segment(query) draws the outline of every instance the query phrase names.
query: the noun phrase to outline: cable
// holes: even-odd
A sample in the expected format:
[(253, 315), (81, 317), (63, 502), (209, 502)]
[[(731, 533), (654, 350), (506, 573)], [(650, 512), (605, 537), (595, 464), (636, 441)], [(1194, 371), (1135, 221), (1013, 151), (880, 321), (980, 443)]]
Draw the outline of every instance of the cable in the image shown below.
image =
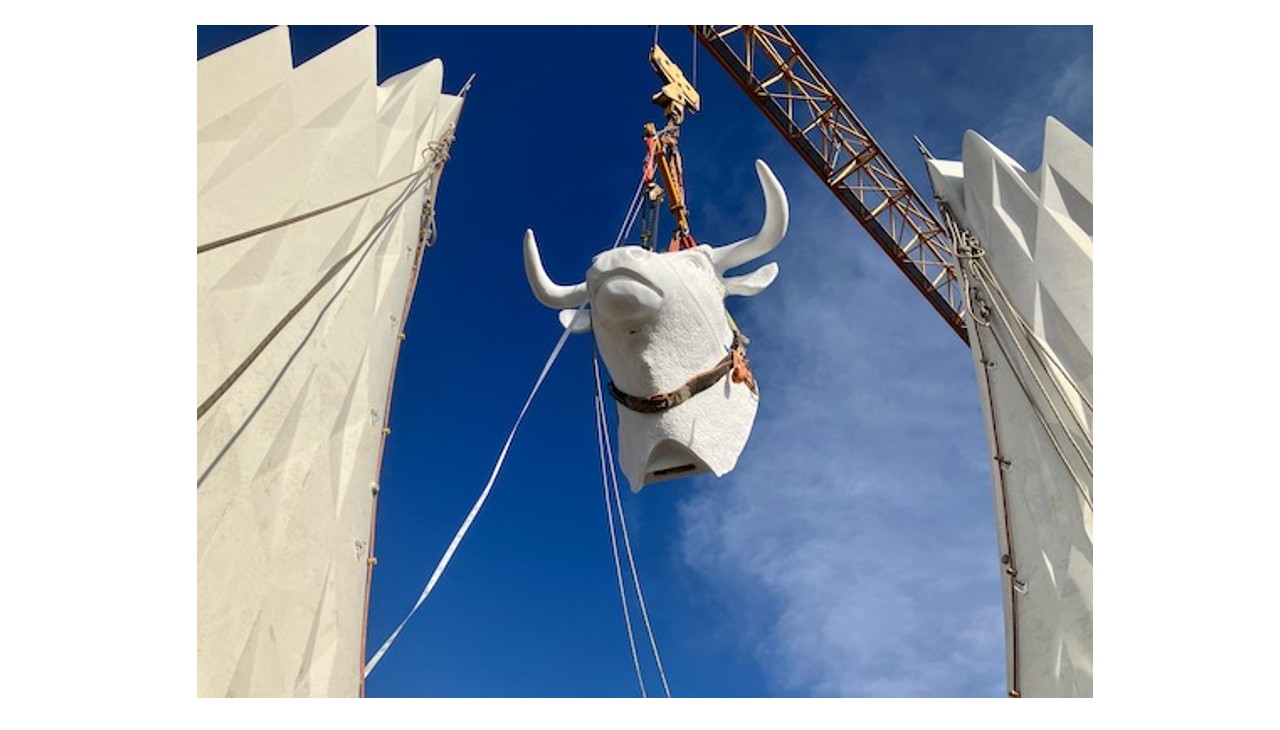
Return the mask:
[[(1083, 390), (1046, 342), (1040, 338), (1031, 325), (1024, 319), (1003, 288), (985, 259), (985, 252), (967, 231), (960, 227), (944, 209), (944, 216), (953, 239), (969, 241), (970, 252), (957, 252), (957, 259), (970, 261), (974, 277), (990, 291), (994, 291), (1003, 300), (1014, 320), (1032, 345), (1037, 359), (1046, 371), (1055, 370), (1065, 379), (1077, 396), (1092, 413), (1093, 409), (1092, 400)], [(1092, 447), (1091, 428), (1080, 420), (1074, 409), (1070, 409), (1074, 420), (1088, 443)], [(1055, 389), (1065, 404), (1070, 402), (1068, 397), (1055, 376), (1052, 380)], [(1018, 346), (1024, 361), (1030, 366), (1030, 360)], [(1006, 326), (1013, 335), (1013, 330), (1005, 320)], [(1047, 397), (1048, 393), (1042, 386), (1042, 390)]]
[[(1057, 421), (1063, 428), (1065, 434), (1091, 475), (1093, 470), (1090, 461), (1067, 427), (1066, 420), (1059, 412), (1048, 389), (1036, 373), (1032, 361), (1017, 340), (1016, 333), (998, 302), (992, 301), (992, 308), (999, 317), (1004, 328), (1009, 334), (1022, 362), (1030, 373), (1046, 403)], [(974, 269), (987, 294), (995, 292), (1001, 295), (1012, 309), (1011, 304), (1000, 289), (1000, 285), (993, 274), (985, 273), (980, 261), (975, 261)], [(1081, 432), (1092, 448), (1092, 441), (1087, 428), (1078, 418), (1073, 409), (1068, 408)], [(1029, 388), (1022, 385), (1030, 403), (1034, 404)], [(997, 343), (1010, 361), (1008, 354), (997, 338)], [(1060, 396), (1066, 397), (1059, 387), (1055, 387)], [(1015, 368), (1015, 373), (1021, 385), (1022, 381)]]
[[(1093, 506), (1091, 496), (1065, 454), (1058, 440), (1027, 385), (1022, 374), (1002, 342), (991, 321), (981, 322), (974, 310), (975, 322), (985, 325), (990, 331), (993, 341), (1011, 367), (1013, 379), (1017, 383), (1055, 451), (1071, 476), (1077, 490), (1092, 512)], [(1029, 358), (1017, 343), (1015, 334), (999, 304), (992, 300), (988, 302), (998, 316), (1003, 327), (1014, 339), (1014, 344), (1023, 363), (1030, 371), (1055, 418), (1079, 456), (1091, 476), (1092, 465), (1066, 427), (1066, 422), (1054, 406), (1046, 388), (1035, 373)], [(973, 279), (986, 293), (990, 300), (991, 286), (998, 286), (998, 282), (988, 281), (978, 266), (977, 256), (968, 257), (972, 269)]]
[(503, 465), (513, 440), (535, 396), (543, 383), (548, 372), (560, 353), (571, 332), (570, 328), (565, 328), (546, 361), (512, 427), (484, 488), (479, 497), (438, 563), (426, 585), (412, 608), (367, 664), (364, 670), (364, 677), (368, 677), (407, 623), (432, 591), (487, 498)]
[[(330, 267), (317, 283), (297, 302), (219, 386), (198, 405), (197, 412), (197, 419), (201, 418), (240, 377), (283, 329), (338, 272), (353, 257), (376, 239), (387, 227), (410, 196), (432, 178), (426, 174), (421, 180), (414, 180), (387, 209), (366, 235), (363, 240)], [(431, 168), (423, 168), (415, 175), (422, 175)]]
[(295, 223), (342, 207), (373, 195), (419, 174), (431, 165), (425, 165), (409, 174), (366, 192), (339, 202), (313, 210), (303, 214), (267, 225), (200, 245), (195, 249), (198, 255), (214, 249)]
[(692, 56), (692, 85), (696, 91), (697, 88), (697, 49), (698, 51), (697, 33), (695, 29), (691, 34)]
[[(572, 330), (565, 328), (544, 365), (512, 427), (486, 484), (479, 497), (443, 555), (413, 607), (365, 666), (363, 675), (366, 679), (389, 649), (404, 627), (431, 593), (488, 496), (504, 463), (509, 449), (534, 397), (540, 388), (548, 372), (560, 353)], [(617, 235), (613, 248), (617, 247), (634, 220), (641, 189), (639, 186)], [(578, 306), (579, 311), (585, 309), (587, 301)]]
[[(994, 311), (1004, 329), (1009, 335), (1022, 363), (1030, 374), (1046, 404), (1089, 475), (1093, 474), (1091, 459), (1084, 451), (1068, 427), (1065, 419), (1054, 404), (1053, 398), (1037, 373), (1031, 359), (1019, 343), (1017, 334), (999, 301), (992, 297), (993, 292), (1002, 300), (1023, 331), (1032, 336), (1034, 332), (1020, 315), (993, 272), (983, 259), (985, 254), (980, 246), (973, 246), (972, 251), (957, 256), (963, 262), (967, 262), (965, 269), (971, 282), (982, 288), (986, 295), (984, 301), (989, 304), (988, 311)], [(993, 340), (1010, 366), (1014, 377), (1041, 425), (1045, 434), (1072, 478), (1078, 492), (1092, 511), (1093, 507), (1090, 493), (1068, 459), (1059, 441), (1038, 405), (1014, 360), (999, 337), (989, 316), (983, 322), (974, 310), (975, 322), (985, 325), (991, 332)], [(1066, 407), (1091, 450), (1093, 445), (1090, 430), (1080, 419), (1073, 408)], [(957, 241), (966, 240), (973, 242), (972, 236), (956, 225), (949, 215), (943, 214), (955, 235)], [(1054, 389), (1067, 406), (1067, 395), (1055, 378), (1050, 378), (1054, 383)], [(1064, 374), (1080, 397), (1088, 402), (1065, 370)], [(1037, 354), (1037, 359), (1047, 371), (1048, 365)], [(1050, 350), (1049, 355), (1056, 361)]]
[[(1051, 367), (1060, 373), (1082, 401), (1092, 411), (1093, 405), (1090, 399), (1061, 362), (1048, 344), (1041, 339), (1031, 326), (1021, 315), (1013, 305), (1004, 289), (998, 283), (989, 265), (983, 262), (980, 268), (983, 278), (991, 281), (994, 285), (994, 290), (1006, 303), (1013, 317), (1030, 342), (1035, 346), (1038, 358), (1047, 371)], [(1065, 399), (1066, 393), (1057, 385), (1055, 380), (1055, 388)], [(1049, 362), (1044, 361), (1040, 354), (1048, 358)]]
[(642, 176), (621, 226), (612, 248), (617, 248), (625, 237), (629, 237), (630, 233), (639, 214), (643, 206), (640, 202), (644, 184), (644, 180)]
[[(617, 535), (614, 524), (612, 503), (616, 501), (631, 573), (646, 630), (666, 696), (671, 696), (647, 613), (630, 544), (617, 483), (617, 479), (602, 392), (597, 351), (593, 347), (593, 360), (595, 419), (600, 456), (606, 511), (609, 526), (611, 545), (623, 614), (634, 668), (642, 697), (648, 697), (638, 657), (617, 544)], [(644, 181), (642, 176), (611, 249), (617, 248), (629, 234), (641, 209), (640, 201)], [(612, 499), (610, 495), (610, 474), (612, 478)]]
[[(606, 457), (605, 434), (607, 429), (601, 392), (597, 389), (594, 400), (595, 404), (595, 421), (602, 478), (602, 483), (611, 543), (612, 552), (622, 608), (633, 663), (642, 697), (647, 697), (643, 676), (639, 663), (632, 627), (625, 587), (617, 545), (608, 478), (606, 470)], [(593, 367), (596, 362), (593, 356)]]
[[(426, 249), (431, 246), (436, 234), (433, 202), (441, 175), (434, 175), (423, 195), (423, 216), (427, 215), (430, 205), (430, 238), (423, 237), (421, 216), (418, 245), (412, 259), (412, 266), (400, 320), (406, 326), (419, 280), (419, 272)], [(367, 655), (368, 623), (372, 592), (374, 562), (366, 566), (365, 587), (361, 623), (361, 641), (358, 659), (363, 659)], [(373, 482), (375, 487), (380, 481), (390, 422), (393, 388), (388, 387), (384, 404), (382, 430)], [(450, 147), (455, 138), (456, 124), (451, 124), (441, 137), (428, 143), (423, 152), (424, 159), (428, 151), (448, 159)], [(375, 488), (370, 508), (368, 555), (376, 556), (378, 492)], [(402, 349), (400, 340), (393, 349), (390, 383), (394, 383)], [(474, 72), (458, 95), (464, 97), (475, 76)], [(359, 695), (362, 699), (366, 696), (366, 688), (362, 670)]]
[[(1035, 401), (1021, 375), (1017, 372), (1017, 368), (1012, 368), (1014, 380), (1018, 383), (1032, 410), (1062, 463), (1072, 478), (1077, 490), (1092, 512), (1093, 508), (1092, 499), (1084, 485), (1082, 480), (1076, 472), (1067, 458), (1050, 426), (1039, 408), (1035, 407)], [(1014, 362), (997, 334), (992, 330), (991, 334), (993, 340), (1007, 362)], [(1092, 477), (1092, 469), (1088, 459), (1080, 454), (1085, 467)], [(1067, 436), (1079, 454), (1079, 448), (1067, 431)], [(1064, 424), (1054, 410), (1060, 425)]]
[[(604, 432), (605, 445), (609, 460), (609, 469), (612, 481), (613, 498), (616, 503), (630, 569), (643, 620), (658, 671), (667, 697), (671, 695), (647, 612), (630, 542), (618, 486), (616, 470), (610, 439), (606, 428)], [(603, 416), (603, 398), (601, 392), (601, 382), (599, 374), (598, 359), (593, 352), (593, 367), (597, 399)]]

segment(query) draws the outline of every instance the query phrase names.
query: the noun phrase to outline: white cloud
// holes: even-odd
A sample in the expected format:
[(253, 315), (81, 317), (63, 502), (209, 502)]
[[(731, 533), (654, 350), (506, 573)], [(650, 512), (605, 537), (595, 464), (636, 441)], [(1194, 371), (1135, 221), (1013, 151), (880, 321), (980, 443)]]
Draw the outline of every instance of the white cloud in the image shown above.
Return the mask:
[(1093, 61), (1090, 46), (1076, 46), (1049, 32), (1031, 33), (1027, 46), (1037, 49), (1035, 53), (1023, 52), (1024, 62), (1036, 67), (1036, 72), (998, 105), (991, 105), (989, 120), (980, 132), (1028, 170), (1039, 168), (1043, 149), (1044, 117), (1053, 115), (1087, 141), (1093, 140)]
[[(834, 201), (793, 199), (793, 227), (777, 254), (783, 272), (775, 286), (750, 303), (729, 301), (748, 335), (756, 335), (749, 353), (761, 382), (762, 404), (751, 440), (736, 471), (719, 482), (708, 480), (682, 504), (682, 548), (685, 561), (703, 576), (707, 589), (740, 601), (726, 620), (742, 628), (744, 649), (753, 652), (780, 693), (827, 696), (999, 695), (1003, 693), (1003, 636), (985, 445), (968, 351)], [(784, 181), (811, 174), (797, 166), (784, 172)]]
[[(781, 694), (835, 696), (1003, 696), (1005, 689), (1005, 648), (990, 470), (970, 353), (806, 167), (774, 139), (779, 154), (767, 155), (792, 198), (792, 230), (774, 255), (782, 267), (777, 284), (753, 300), (730, 300), (730, 307), (753, 342), (749, 354), (762, 388), (761, 410), (737, 470), (722, 480), (701, 480), (681, 505), (683, 557), (718, 604), (730, 606), (723, 619)], [(944, 42), (936, 29), (895, 30), (868, 36), (847, 64), (846, 36), (814, 32), (810, 52), (922, 194), (929, 193), (910, 135), (915, 132), (942, 156), (958, 155), (963, 129), (975, 128), (1031, 169), (1039, 166), (1045, 114), (1051, 114), (1092, 140), (1092, 47), (1084, 29), (1004, 28), (973, 32), (959, 29)], [(739, 210), (744, 230), (755, 220), (759, 195), (735, 178), (704, 182), (703, 190), (716, 190), (715, 209), (701, 211), (702, 230), (729, 231)]]

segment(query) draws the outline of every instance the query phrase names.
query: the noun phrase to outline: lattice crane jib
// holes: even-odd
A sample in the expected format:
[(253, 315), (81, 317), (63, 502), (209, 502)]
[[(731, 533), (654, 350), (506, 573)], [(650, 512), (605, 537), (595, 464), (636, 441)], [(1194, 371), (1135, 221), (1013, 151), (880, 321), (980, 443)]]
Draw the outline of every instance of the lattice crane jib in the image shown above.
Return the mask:
[(963, 292), (958, 278), (954, 248), (941, 223), (788, 30), (782, 26), (690, 26), (698, 40), (738, 84), (835, 195), (965, 343), (969, 342), (963, 313)]

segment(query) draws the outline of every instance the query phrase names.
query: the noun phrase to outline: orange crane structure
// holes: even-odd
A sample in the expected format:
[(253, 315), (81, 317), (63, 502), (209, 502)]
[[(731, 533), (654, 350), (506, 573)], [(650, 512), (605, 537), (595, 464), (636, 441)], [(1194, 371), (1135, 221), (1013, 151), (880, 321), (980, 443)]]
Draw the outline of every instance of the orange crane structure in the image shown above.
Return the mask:
[[(1009, 696), (1092, 696), (1092, 147), (1051, 118), (1046, 121), (1043, 168), (1030, 174), (1011, 161), (1001, 169), (1012, 184), (996, 196), (979, 173), (969, 189), (962, 163), (935, 163), (918, 138), (947, 227), (937, 218), (785, 26), (689, 26), (701, 43), (972, 351), (991, 457), (1006, 622), (1006, 651)], [(987, 196), (997, 210), (1006, 196), (1027, 204), (1021, 223), (964, 224), (953, 215), (957, 184), (967, 195)], [(1004, 157), (985, 139), (966, 137), (965, 159), (972, 153), (977, 167), (988, 167)], [(1000, 280), (1006, 276), (1034, 292), (1034, 303), (1008, 295)], [(999, 225), (1029, 226), (1042, 251)], [(1051, 211), (1063, 208), (1062, 195), (1075, 196), (1075, 214)], [(1042, 308), (1072, 313), (1040, 320)], [(1016, 561), (1015, 554), (1040, 556), (1041, 561)], [(1014, 220), (1003, 210), (993, 220)], [(981, 236), (964, 225), (983, 225)]]
[(699, 42), (728, 73), (914, 285), (966, 345), (970, 342), (963, 315), (963, 290), (959, 282), (955, 252), (947, 231), (785, 26), (689, 26)]

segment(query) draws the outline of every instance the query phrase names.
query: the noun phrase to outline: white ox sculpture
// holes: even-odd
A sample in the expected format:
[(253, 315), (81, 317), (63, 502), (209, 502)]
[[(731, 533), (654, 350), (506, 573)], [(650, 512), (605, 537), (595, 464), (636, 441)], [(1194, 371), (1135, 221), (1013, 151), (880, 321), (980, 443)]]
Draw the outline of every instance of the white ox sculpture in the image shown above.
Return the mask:
[[(777, 277), (778, 265), (772, 262), (747, 275), (728, 277), (723, 274), (771, 251), (785, 235), (789, 216), (785, 192), (766, 164), (755, 161), (766, 204), (765, 220), (758, 235), (719, 248), (703, 245), (681, 251), (657, 253), (638, 246), (622, 246), (596, 255), (584, 282), (568, 286), (557, 285), (546, 275), (532, 230), (525, 231), (524, 266), (535, 297), (546, 306), (561, 309), (560, 321), (575, 333), (593, 330), (616, 390), (640, 398), (676, 392), (724, 360), (734, 339), (724, 304), (725, 295), (752, 296), (765, 289)], [(746, 383), (738, 383), (726, 374), (679, 404), (659, 412), (640, 412), (618, 402), (620, 465), (634, 493), (647, 484), (709, 471), (720, 477), (733, 469), (750, 433), (759, 398)], [(590, 310), (580, 308), (589, 300)]]

